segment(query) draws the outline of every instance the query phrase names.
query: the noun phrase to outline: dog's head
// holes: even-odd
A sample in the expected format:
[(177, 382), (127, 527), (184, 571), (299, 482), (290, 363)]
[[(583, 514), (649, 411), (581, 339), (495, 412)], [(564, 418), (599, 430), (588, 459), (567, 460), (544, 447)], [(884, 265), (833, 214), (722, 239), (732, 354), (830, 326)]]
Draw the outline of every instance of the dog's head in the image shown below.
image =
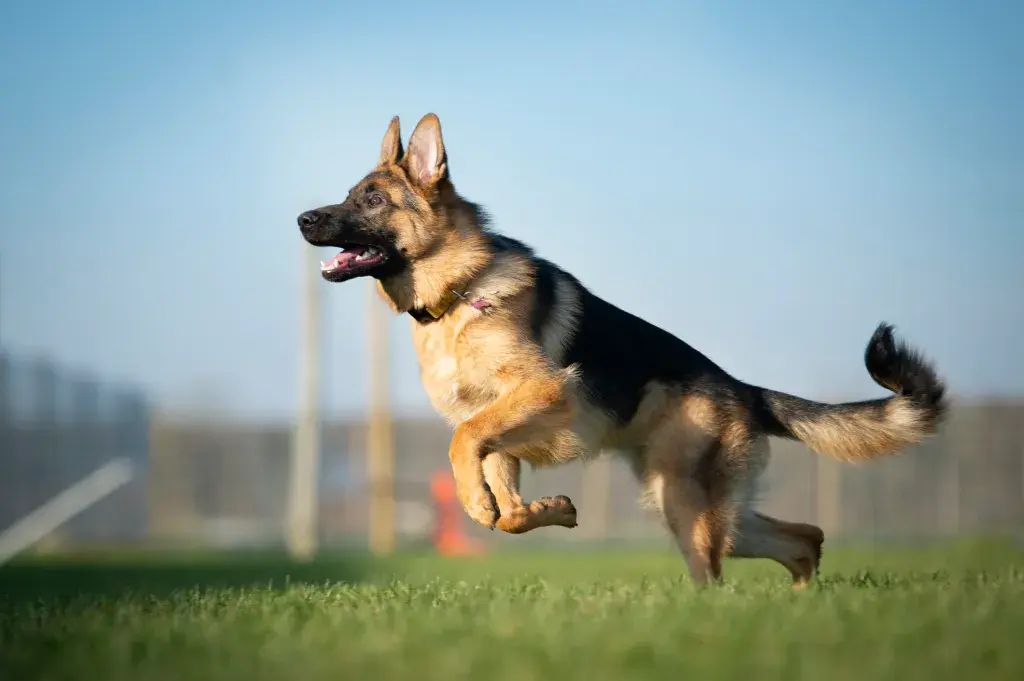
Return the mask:
[(343, 202), (304, 212), (297, 219), (303, 237), (312, 245), (339, 248), (341, 252), (321, 264), (322, 276), (329, 281), (340, 282), (367, 275), (382, 279), (399, 275), (417, 261), (438, 251), (451, 230), (453, 221), (450, 208), (456, 197), (449, 178), (440, 122), (436, 115), (428, 114), (419, 121), (409, 141), (408, 150), (403, 149), (398, 117), (393, 118), (383, 139), (378, 165), (352, 188)]

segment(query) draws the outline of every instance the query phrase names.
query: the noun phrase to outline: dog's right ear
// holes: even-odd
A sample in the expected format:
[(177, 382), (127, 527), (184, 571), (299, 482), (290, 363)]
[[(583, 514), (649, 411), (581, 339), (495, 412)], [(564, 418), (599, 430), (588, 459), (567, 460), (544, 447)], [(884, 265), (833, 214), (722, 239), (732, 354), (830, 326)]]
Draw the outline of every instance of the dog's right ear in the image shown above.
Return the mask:
[(430, 188), (447, 176), (447, 160), (439, 120), (435, 113), (428, 113), (419, 121), (410, 138), (408, 152), (405, 157), (404, 164), (412, 182), (422, 188)]
[(399, 116), (394, 116), (391, 121), (382, 142), (380, 153), (379, 166), (384, 166), (397, 164), (401, 161), (404, 154), (400, 133), (400, 129)]

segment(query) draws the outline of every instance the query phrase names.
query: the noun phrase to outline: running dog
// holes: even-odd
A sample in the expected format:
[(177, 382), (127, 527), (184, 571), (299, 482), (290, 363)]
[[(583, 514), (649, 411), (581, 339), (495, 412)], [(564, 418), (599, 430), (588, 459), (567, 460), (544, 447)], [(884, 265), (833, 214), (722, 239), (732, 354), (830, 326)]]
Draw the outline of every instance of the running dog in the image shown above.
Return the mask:
[(944, 384), (929, 361), (894, 337), (891, 325), (880, 324), (865, 349), (866, 368), (875, 382), (894, 394), (886, 398), (835, 405), (815, 402), (739, 381), (684, 341), (594, 295), (580, 281), (521, 242), (492, 231), (484, 209), (459, 195), (452, 181), (439, 118), (432, 113), (421, 118), (404, 149), (396, 116), (383, 138), (378, 165), (351, 189), (344, 201), (298, 215), (301, 235), (312, 245), (342, 250), (321, 265), (323, 279), (336, 283), (370, 275), (393, 312), (409, 314), (423, 384), (435, 409), (455, 427), (449, 455), (461, 505), (476, 523), (514, 534), (548, 526), (576, 527), (576, 509), (566, 496), (523, 501), (518, 490), (521, 461), (543, 468), (615, 449), (626, 454), (684, 555), (696, 584), (721, 580), (723, 556), (771, 558), (789, 569), (796, 587), (807, 583), (818, 570), (824, 534), (817, 526), (776, 520), (755, 510), (757, 482), (769, 461), (768, 436), (800, 440), (817, 452), (852, 463), (895, 453), (935, 432), (947, 410)]

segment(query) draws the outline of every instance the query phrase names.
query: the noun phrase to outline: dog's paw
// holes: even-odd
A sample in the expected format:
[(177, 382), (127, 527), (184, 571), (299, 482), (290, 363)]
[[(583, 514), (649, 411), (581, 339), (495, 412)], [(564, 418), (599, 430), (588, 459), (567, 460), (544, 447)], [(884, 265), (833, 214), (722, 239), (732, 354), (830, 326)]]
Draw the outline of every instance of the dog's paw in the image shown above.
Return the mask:
[(499, 517), (499, 513), (493, 498), (489, 495), (482, 495), (473, 499), (463, 507), (467, 514), (473, 521), (490, 529), (494, 529)]
[(552, 497), (541, 497), (530, 504), (531, 513), (542, 516), (547, 520), (547, 524), (573, 528), (577, 526), (577, 511), (574, 505), (568, 497), (563, 495)]

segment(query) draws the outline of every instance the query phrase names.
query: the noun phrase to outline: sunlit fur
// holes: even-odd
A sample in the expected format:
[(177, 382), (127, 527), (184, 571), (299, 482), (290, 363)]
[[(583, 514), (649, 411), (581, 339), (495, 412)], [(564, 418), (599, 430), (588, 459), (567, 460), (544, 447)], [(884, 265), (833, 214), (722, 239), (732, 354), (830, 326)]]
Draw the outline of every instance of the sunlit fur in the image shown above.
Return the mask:
[[(383, 141), (378, 166), (357, 184), (343, 203), (317, 209), (330, 217), (309, 240), (321, 246), (363, 234), (386, 239), (393, 257), (387, 268), (374, 273), (381, 297), (396, 313), (409, 313), (423, 384), (435, 409), (454, 426), (449, 455), (461, 503), (474, 521), (515, 534), (550, 525), (576, 525), (576, 510), (565, 496), (524, 502), (518, 493), (520, 461), (543, 468), (613, 449), (626, 455), (686, 557), (692, 578), (698, 583), (721, 578), (723, 556), (771, 558), (788, 568), (797, 586), (810, 580), (818, 568), (824, 536), (817, 526), (776, 520), (755, 511), (757, 482), (769, 460), (768, 435), (799, 440), (818, 452), (846, 461), (863, 461), (892, 454), (936, 431), (945, 411), (944, 386), (929, 363), (893, 337), (891, 326), (879, 325), (864, 356), (868, 370), (877, 383), (896, 394), (887, 398), (837, 405), (819, 403), (746, 384), (673, 335), (598, 298), (572, 276), (520, 242), (493, 232), (482, 208), (458, 195), (451, 178), (439, 120), (431, 113), (419, 121), (406, 151), (401, 141), (398, 119), (393, 120)], [(359, 200), (370, 188), (387, 193), (388, 209), (367, 210)], [(436, 320), (421, 312), (442, 302), (452, 290), (462, 296)], [(652, 285), (672, 280), (664, 275), (650, 279)]]

